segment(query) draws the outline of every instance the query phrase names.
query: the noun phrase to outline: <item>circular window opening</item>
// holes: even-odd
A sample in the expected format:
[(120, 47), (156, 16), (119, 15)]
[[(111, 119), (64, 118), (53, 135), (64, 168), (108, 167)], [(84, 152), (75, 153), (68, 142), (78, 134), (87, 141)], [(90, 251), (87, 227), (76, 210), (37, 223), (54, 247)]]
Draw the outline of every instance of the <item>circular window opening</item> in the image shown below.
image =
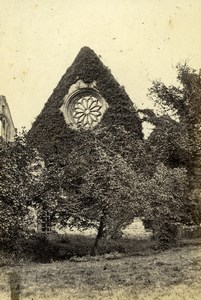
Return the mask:
[(107, 106), (106, 101), (102, 98), (98, 92), (92, 89), (79, 89), (81, 90), (75, 92), (68, 97), (65, 102), (66, 119), (67, 123), (72, 124), (72, 125), (77, 127), (78, 128), (83, 128), (87, 129), (95, 127), (99, 122), (101, 120), (102, 116), (105, 111)]

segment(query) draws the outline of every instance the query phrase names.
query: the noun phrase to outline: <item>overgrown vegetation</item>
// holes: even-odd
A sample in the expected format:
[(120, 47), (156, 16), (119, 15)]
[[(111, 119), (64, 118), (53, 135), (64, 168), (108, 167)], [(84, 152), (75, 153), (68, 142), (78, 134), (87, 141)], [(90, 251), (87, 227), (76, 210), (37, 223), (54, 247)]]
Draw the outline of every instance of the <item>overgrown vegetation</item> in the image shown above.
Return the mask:
[[(33, 234), (26, 239), (20, 238), (15, 247), (15, 254), (10, 261), (1, 257), (0, 261), (1, 267), (7, 264), (11, 265), (17, 262), (24, 262), (22, 263), (32, 262), (49, 263), (55, 261), (71, 260), (72, 261), (92, 260), (94, 256), (90, 254), (94, 244), (94, 236), (89, 236), (81, 234), (59, 234), (54, 232), (48, 235), (42, 234)], [(116, 259), (124, 256), (131, 255), (137, 256), (142, 255), (149, 255), (152, 253), (157, 253), (158, 250), (156, 246), (156, 242), (147, 238), (142, 239), (134, 237), (132, 238), (122, 237), (117, 240), (102, 238), (99, 245), (97, 256), (104, 256)]]
[(31, 163), (37, 153), (28, 145), (25, 132), (21, 133), (23, 134), (18, 135), (13, 143), (7, 143), (1, 142), (0, 147), (0, 170), (1, 168), (0, 177), (0, 242), (1, 248), (10, 249), (14, 248), (18, 238), (27, 236), (29, 232), (29, 226), (32, 221), (29, 215), (30, 187), (32, 186)]
[[(157, 165), (161, 161), (166, 167), (170, 173), (176, 171), (184, 174), (178, 176), (181, 178), (185, 176), (184, 185), (177, 195), (181, 196), (180, 201), (176, 201), (175, 211), (169, 216), (166, 229), (169, 240), (171, 230), (173, 239), (176, 231), (168, 229), (170, 219), (180, 216), (180, 223), (191, 225), (193, 224), (200, 224), (201, 218), (200, 180), (201, 156), (201, 81), (200, 74), (186, 65), (177, 65), (178, 74), (177, 78), (178, 82), (178, 86), (171, 86), (167, 87), (164, 83), (157, 81), (154, 82), (149, 94), (152, 99), (158, 106), (159, 110), (158, 116), (151, 110), (147, 109), (139, 111), (144, 113), (143, 121), (147, 121), (156, 126), (146, 142), (146, 146), (149, 150), (153, 161), (153, 165)], [(172, 182), (169, 189), (175, 192), (179, 190)], [(178, 209), (181, 204), (183, 207), (182, 214), (180, 214)], [(164, 232), (164, 226), (163, 219), (161, 219), (162, 232)], [(172, 199), (176, 199), (174, 194)], [(173, 203), (171, 199), (168, 203)], [(160, 236), (165, 234), (160, 233)]]
[(105, 126), (107, 130), (113, 132), (113, 128), (117, 128), (119, 126), (123, 127), (126, 131), (132, 133), (134, 139), (142, 139), (142, 128), (140, 118), (139, 118), (131, 100), (130, 100), (123, 87), (120, 86), (115, 79), (108, 68), (104, 66), (97, 55), (89, 47), (83, 47), (80, 51), (72, 65), (68, 68), (45, 105), (42, 111), (35, 121), (29, 133), (29, 140), (37, 147), (41, 154), (47, 157), (51, 154), (57, 152), (66, 156), (72, 149), (76, 149), (83, 137), (83, 133), (72, 129), (66, 124), (63, 115), (63, 113), (59, 110), (63, 103), (63, 98), (68, 92), (70, 86), (80, 80), (84, 81), (86, 83), (96, 82), (96, 86), (99, 92), (106, 100), (109, 106), (100, 123), (96, 127), (95, 131)]
[(187, 173), (187, 178), (186, 183), (188, 186), (188, 202), (190, 206), (186, 203), (186, 215), (190, 214), (193, 218), (194, 222), (199, 224), (201, 219), (200, 202), (199, 196), (200, 190), (200, 182), (201, 152), (201, 94), (201, 75), (186, 65), (177, 65), (178, 74), (177, 78), (178, 82), (178, 87), (172, 86), (167, 87), (164, 83), (157, 81), (153, 82), (153, 86), (150, 90), (150, 96), (155, 103), (159, 105), (159, 109), (160, 115), (156, 115), (153, 111), (148, 110), (144, 110), (144, 120), (149, 122), (156, 126), (146, 142), (151, 152), (154, 160), (163, 162), (168, 168), (185, 168)]
[[(152, 111), (144, 109), (144, 120), (149, 121), (156, 126), (148, 139), (143, 142), (140, 121), (128, 97), (116, 82), (110, 73), (91, 50), (84, 48), (62, 79), (29, 133), (28, 138), (23, 134), (17, 137), (14, 143), (2, 145), (0, 155), (1, 172), (0, 207), (0, 236), (1, 248), (9, 248), (17, 253), (24, 252), (24, 256), (35, 255), (37, 260), (54, 259), (65, 259), (75, 255), (96, 254), (113, 251), (113, 247), (104, 246), (113, 243), (115, 251), (123, 252), (128, 250), (123, 246), (119, 247), (119, 243), (125, 243), (121, 238), (121, 229), (130, 223), (137, 216), (151, 222), (155, 247), (165, 249), (176, 241), (178, 224), (198, 224), (200, 220), (200, 189), (197, 171), (200, 167), (200, 114), (200, 75), (186, 66), (178, 66), (178, 77), (181, 87), (168, 87), (161, 83), (155, 82), (150, 92), (158, 103), (177, 115), (177, 120), (165, 115), (159, 117)], [(59, 109), (63, 98), (72, 83), (79, 79), (89, 83), (95, 79), (100, 92), (107, 100), (110, 107), (99, 125), (91, 130), (73, 130), (66, 125)], [(36, 237), (30, 229), (31, 218), (29, 212), (30, 208), (39, 212), (46, 212), (50, 214), (52, 223), (58, 223), (60, 227), (93, 228), (97, 230), (96, 238), (80, 248), (71, 243), (54, 242), (42, 236)], [(22, 243), (22, 237), (28, 237), (27, 242)], [(37, 146), (39, 152), (33, 149), (33, 145)], [(119, 242), (109, 242), (113, 239)]]

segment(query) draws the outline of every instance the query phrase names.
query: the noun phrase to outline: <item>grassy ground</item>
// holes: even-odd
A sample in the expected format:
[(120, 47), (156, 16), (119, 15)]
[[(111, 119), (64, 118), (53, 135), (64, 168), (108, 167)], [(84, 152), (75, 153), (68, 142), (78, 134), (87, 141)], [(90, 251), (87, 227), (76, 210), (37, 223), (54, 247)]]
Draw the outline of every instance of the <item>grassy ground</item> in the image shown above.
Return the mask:
[(10, 299), (10, 285), (12, 289), (20, 287), (20, 299), (26, 300), (47, 299), (55, 300), (94, 299), (116, 299), (120, 300), (127, 299), (143, 300), (166, 299), (170, 300), (201, 299), (201, 240), (197, 239), (165, 251), (160, 253), (156, 253), (147, 251), (144, 255), (137, 252), (132, 254), (128, 253), (120, 254), (116, 253), (95, 257), (90, 257), (86, 256), (81, 258), (76, 257), (60, 262), (54, 262), (45, 264), (39, 263), (20, 263), (14, 266), (4, 266), (0, 268), (0, 299), (5, 300)]

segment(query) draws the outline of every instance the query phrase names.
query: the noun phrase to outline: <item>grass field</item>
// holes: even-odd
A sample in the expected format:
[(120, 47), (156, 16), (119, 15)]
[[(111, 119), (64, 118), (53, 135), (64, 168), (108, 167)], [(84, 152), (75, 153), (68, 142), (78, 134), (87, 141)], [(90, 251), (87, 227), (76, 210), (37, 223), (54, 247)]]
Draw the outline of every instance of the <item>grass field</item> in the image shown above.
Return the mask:
[(55, 262), (44, 264), (40, 263), (22, 262), (12, 266), (4, 266), (0, 268), (0, 299), (4, 300), (11, 299), (11, 290), (19, 288), (20, 298), (24, 300), (49, 299), (63, 299), (61, 300), (88, 299), (127, 299), (146, 300), (159, 299), (179, 300), (192, 299), (201, 299), (201, 239), (192, 240), (160, 253), (156, 252), (134, 253), (126, 253), (122, 254), (116, 253), (106, 254), (101, 256), (93, 257), (86, 256), (81, 258), (76, 257), (60, 262)]

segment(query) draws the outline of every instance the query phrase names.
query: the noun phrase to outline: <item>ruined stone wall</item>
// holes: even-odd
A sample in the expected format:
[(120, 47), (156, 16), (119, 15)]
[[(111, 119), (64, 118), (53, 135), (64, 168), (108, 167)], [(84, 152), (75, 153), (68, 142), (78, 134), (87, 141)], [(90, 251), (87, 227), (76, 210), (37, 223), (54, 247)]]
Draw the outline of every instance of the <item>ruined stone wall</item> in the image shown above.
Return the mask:
[(16, 133), (16, 129), (15, 129), (11, 114), (9, 108), (8, 104), (6, 100), (5, 96), (0, 96), (0, 138), (4, 140), (6, 142), (13, 141)]

